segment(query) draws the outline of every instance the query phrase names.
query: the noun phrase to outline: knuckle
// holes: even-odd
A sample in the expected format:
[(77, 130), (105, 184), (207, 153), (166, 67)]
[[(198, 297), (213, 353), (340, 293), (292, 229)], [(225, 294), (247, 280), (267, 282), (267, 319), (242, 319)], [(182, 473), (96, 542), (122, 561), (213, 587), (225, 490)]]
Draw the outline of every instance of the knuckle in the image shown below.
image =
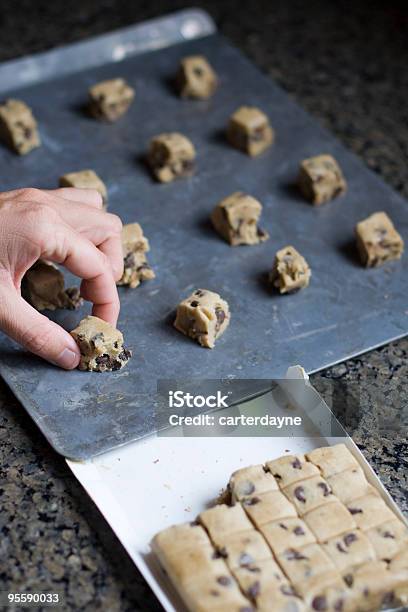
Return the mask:
[(113, 231), (118, 234), (121, 234), (123, 228), (123, 224), (122, 221), (118, 215), (110, 213), (106, 213), (110, 216), (109, 217), (112, 228)]
[(19, 196), (22, 200), (31, 201), (35, 201), (40, 202), (44, 200), (45, 198), (45, 194), (42, 190), (35, 188), (29, 187), (27, 188), (23, 188), (20, 193)]
[(28, 349), (32, 352), (38, 354), (43, 354), (50, 345), (52, 340), (53, 331), (42, 325), (38, 325), (30, 328), (24, 331), (21, 338), (21, 343)]

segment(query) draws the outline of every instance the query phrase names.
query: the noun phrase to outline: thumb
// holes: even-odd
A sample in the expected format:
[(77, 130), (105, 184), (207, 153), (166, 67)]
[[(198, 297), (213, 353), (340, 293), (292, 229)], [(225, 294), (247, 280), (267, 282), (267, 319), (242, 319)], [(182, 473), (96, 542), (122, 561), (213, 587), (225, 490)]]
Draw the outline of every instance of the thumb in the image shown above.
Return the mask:
[(0, 316), (0, 328), (9, 336), (28, 350), (56, 365), (68, 370), (73, 369), (78, 365), (80, 357), (79, 349), (73, 338), (61, 327), (34, 309), (22, 298), (14, 287), (3, 287), (1, 289)]

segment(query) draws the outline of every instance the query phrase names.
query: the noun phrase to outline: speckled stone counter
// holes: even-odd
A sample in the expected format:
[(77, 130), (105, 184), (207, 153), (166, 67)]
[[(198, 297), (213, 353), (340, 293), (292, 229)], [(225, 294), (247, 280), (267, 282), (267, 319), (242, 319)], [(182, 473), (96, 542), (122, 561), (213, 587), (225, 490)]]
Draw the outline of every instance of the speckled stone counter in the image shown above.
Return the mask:
[[(209, 10), (223, 32), (304, 106), (398, 190), (408, 196), (408, 97), (407, 46), (408, 10), (402, 4), (374, 2), (365, 3), (283, 2), (258, 2), (209, 1), (193, 3)], [(0, 380), (0, 589), (61, 593), (63, 610), (160, 610), (158, 604), (99, 513), (67, 469), (62, 458), (53, 452), (4, 384)], [(313, 376), (313, 382), (323, 394), (403, 510), (408, 513), (408, 444), (408, 338)], [(91, 0), (70, 3), (22, 0), (17, 11), (13, 0), (2, 0), (0, 16), (0, 61), (115, 28), (189, 5), (185, 2), (134, 2), (106, 0), (96, 3)]]

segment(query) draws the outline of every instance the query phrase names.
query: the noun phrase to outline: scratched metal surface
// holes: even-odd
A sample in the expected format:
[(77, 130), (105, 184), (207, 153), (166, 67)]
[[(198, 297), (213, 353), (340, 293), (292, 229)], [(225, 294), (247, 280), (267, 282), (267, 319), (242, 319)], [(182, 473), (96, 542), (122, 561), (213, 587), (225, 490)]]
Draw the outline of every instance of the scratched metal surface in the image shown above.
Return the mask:
[[(129, 56), (122, 61), (108, 62), (102, 52), (105, 37), (87, 43), (85, 60), (89, 56), (91, 68), (58, 77), (67, 57), (76, 57), (75, 47), (52, 52), (52, 61), (47, 60), (46, 80), (41, 82), (41, 58), (37, 63), (38, 80), (31, 75), (25, 87), (12, 92), (7, 78), (3, 91), (24, 99), (33, 109), (41, 124), (42, 148), (21, 159), (2, 148), (0, 152), (0, 177), (3, 190), (25, 185), (53, 188), (62, 173), (87, 167), (95, 169), (108, 185), (110, 210), (120, 214), (125, 222), (140, 221), (151, 244), (150, 260), (158, 277), (134, 290), (120, 289), (122, 307), (119, 325), (135, 355), (125, 370), (110, 375), (60, 371), (24, 352), (5, 337), (0, 338), (0, 372), (55, 448), (72, 459), (83, 459), (151, 433), (156, 428), (152, 397), (158, 379), (221, 378), (262, 379), (255, 392), (269, 387), (269, 379), (280, 377), (289, 365), (300, 363), (310, 373), (407, 334), (407, 292), (408, 288), (407, 257), (376, 270), (364, 270), (358, 263), (353, 246), (354, 223), (376, 210), (387, 210), (403, 236), (408, 241), (408, 204), (319, 126), (278, 87), (217, 34), (180, 44), (187, 30), (190, 37), (212, 29), (201, 12), (205, 30), (190, 25), (181, 37), (180, 15), (176, 28), (178, 35), (167, 39), (168, 48), (140, 55), (143, 46), (134, 32), (135, 44), (127, 46)], [(172, 328), (175, 305), (196, 286), (218, 291), (230, 304), (233, 317), (229, 328), (212, 351), (203, 349)], [(262, 224), (270, 233), (270, 241), (255, 247), (231, 248), (212, 232), (207, 217), (217, 201), (235, 190), (245, 190), (260, 199), (264, 206)], [(149, 139), (160, 131), (180, 130), (192, 139), (198, 151), (197, 173), (190, 179), (163, 186), (153, 182), (141, 161)], [(317, 210), (302, 200), (292, 185), (300, 159), (320, 152), (331, 152), (340, 162), (350, 186), (347, 195)], [(242, 103), (258, 106), (269, 114), (277, 135), (275, 146), (257, 159), (251, 159), (226, 145), (222, 131), (231, 112)], [(81, 112), (88, 87), (97, 80), (123, 75), (136, 90), (136, 101), (126, 116), (114, 125), (103, 125), (88, 118)], [(220, 76), (219, 92), (209, 101), (178, 100), (169, 82), (181, 57), (194, 52), (206, 55)], [(313, 272), (310, 288), (293, 296), (271, 294), (263, 279), (270, 268), (275, 250), (291, 243), (307, 258)], [(78, 312), (61, 312), (51, 316), (65, 327), (71, 330), (89, 310), (89, 304)], [(160, 22), (155, 22), (156, 47), (167, 44), (160, 34)], [(4, 74), (18, 73), (18, 60)], [(237, 400), (249, 394), (245, 383)], [(126, 41), (132, 40), (132, 31), (126, 30)], [(117, 49), (120, 31), (112, 48)]]

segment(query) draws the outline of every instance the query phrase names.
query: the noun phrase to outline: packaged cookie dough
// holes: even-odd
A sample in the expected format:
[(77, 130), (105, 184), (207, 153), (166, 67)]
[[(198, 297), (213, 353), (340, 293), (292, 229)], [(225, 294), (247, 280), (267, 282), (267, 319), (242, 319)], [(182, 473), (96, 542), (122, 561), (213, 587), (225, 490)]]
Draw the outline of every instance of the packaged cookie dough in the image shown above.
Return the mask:
[(150, 141), (147, 157), (147, 162), (154, 177), (160, 182), (167, 183), (179, 178), (187, 177), (194, 173), (196, 153), (194, 146), (188, 138), (181, 134), (176, 132), (170, 133), (163, 133), (156, 136)]
[(35, 148), (39, 147), (41, 143), (37, 127), (37, 123), (33, 115), (31, 110), (23, 101), (14, 99), (9, 99), (0, 104), (0, 138), (4, 144), (20, 155), (25, 155)]
[(255, 245), (268, 239), (269, 237), (268, 233), (259, 227), (258, 223), (262, 210), (262, 206), (260, 202), (251, 196), (240, 192), (235, 192), (218, 203), (211, 215), (211, 220), (215, 229), (231, 246), (242, 245)]
[(94, 170), (88, 169), (69, 173), (68, 173), (60, 177), (59, 182), (59, 187), (69, 187), (85, 189), (94, 189), (100, 193), (102, 197), (105, 210), (107, 206), (107, 189), (105, 184), (95, 172)]
[(132, 355), (131, 351), (123, 346), (123, 336), (121, 332), (113, 327), (108, 323), (94, 316), (86, 316), (75, 329), (70, 332), (80, 349), (81, 357), (78, 368), (81, 370), (86, 370), (98, 372), (113, 371), (119, 370), (125, 366)]
[(230, 315), (228, 303), (220, 297), (217, 293), (202, 289), (197, 289), (187, 298), (178, 304), (176, 318), (174, 325), (178, 331), (195, 340), (202, 346), (208, 348), (214, 348), (215, 342), (224, 332), (228, 326), (230, 321)]
[(23, 278), (21, 288), (23, 298), (35, 308), (39, 311), (48, 310), (53, 311), (60, 308), (73, 309), (79, 308), (83, 303), (79, 289), (75, 287), (65, 288), (64, 276), (57, 266), (49, 262), (42, 260), (38, 260), (26, 273)]
[(117, 284), (120, 285), (125, 285), (131, 288), (136, 288), (143, 281), (150, 280), (155, 278), (155, 274), (148, 262), (145, 254), (150, 250), (148, 239), (143, 234), (141, 226), (137, 223), (123, 225), (122, 234), (122, 246), (124, 261), (124, 271), (122, 277)]
[(111, 122), (115, 121), (125, 114), (133, 100), (135, 94), (133, 88), (129, 86), (123, 78), (117, 78), (100, 82), (92, 86), (89, 90), (89, 111), (91, 115), (97, 119)]
[(263, 152), (273, 143), (274, 137), (274, 131), (270, 125), (268, 117), (262, 111), (255, 107), (242, 106), (233, 113), (230, 117), (226, 133), (227, 139), (232, 146), (246, 153), (251, 156), (256, 156)]
[(346, 191), (346, 182), (339, 166), (335, 159), (330, 155), (323, 154), (303, 160), (300, 166), (298, 181), (299, 188), (306, 199), (317, 205), (325, 203), (342, 194)]
[(176, 87), (181, 97), (186, 97), (200, 99), (206, 99), (212, 96), (217, 88), (218, 80), (215, 72), (205, 57), (201, 55), (194, 55), (182, 58), (176, 78)]
[(388, 261), (400, 259), (403, 253), (404, 247), (404, 243), (402, 238), (395, 228), (389, 216), (384, 212), (376, 212), (357, 224), (355, 230), (358, 250), (362, 263), (367, 267), (374, 267), (379, 266)]
[(289, 245), (277, 251), (272, 270), (269, 276), (269, 280), (272, 285), (278, 289), (281, 294), (292, 293), (308, 286), (311, 276), (311, 271), (304, 257), (292, 246)]

